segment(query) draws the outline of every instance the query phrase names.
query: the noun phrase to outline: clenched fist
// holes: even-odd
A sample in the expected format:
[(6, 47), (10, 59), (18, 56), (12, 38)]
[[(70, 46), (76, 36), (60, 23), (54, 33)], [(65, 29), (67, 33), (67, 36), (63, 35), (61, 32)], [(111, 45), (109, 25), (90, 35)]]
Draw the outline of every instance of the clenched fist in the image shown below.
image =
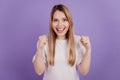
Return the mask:
[(81, 42), (86, 49), (86, 50), (90, 50), (91, 48), (91, 46), (90, 41), (88, 36), (81, 36), (80, 42)]
[(43, 35), (39, 37), (38, 45), (38, 49), (43, 49), (48, 40), (47, 36), (45, 35)]

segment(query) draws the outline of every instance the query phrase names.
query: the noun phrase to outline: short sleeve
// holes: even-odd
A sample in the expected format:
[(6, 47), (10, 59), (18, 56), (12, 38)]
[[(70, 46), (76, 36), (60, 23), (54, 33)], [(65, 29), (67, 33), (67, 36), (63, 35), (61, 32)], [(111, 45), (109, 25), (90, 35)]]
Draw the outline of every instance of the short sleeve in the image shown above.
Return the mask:
[(77, 65), (79, 65), (80, 64), (82, 59), (84, 55), (86, 50), (85, 49), (85, 48), (80, 41), (81, 37), (79, 36), (77, 36), (77, 44), (76, 45), (77, 49), (76, 47), (77, 51), (76, 49), (77, 57)]
[[(42, 52), (42, 58), (45, 64), (46, 64), (47, 58), (46, 53), (47, 55), (47, 44), (46, 44), (43, 49)], [(37, 42), (36, 48), (37, 48), (35, 55), (33, 56), (32, 63), (33, 63), (36, 57), (37, 52), (39, 43), (39, 39)]]

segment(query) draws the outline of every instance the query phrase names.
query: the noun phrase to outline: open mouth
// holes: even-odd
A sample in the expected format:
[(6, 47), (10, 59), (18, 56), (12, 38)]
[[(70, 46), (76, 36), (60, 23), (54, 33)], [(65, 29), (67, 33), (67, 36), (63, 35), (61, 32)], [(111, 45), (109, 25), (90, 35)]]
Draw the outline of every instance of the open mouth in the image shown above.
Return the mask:
[(62, 33), (65, 29), (65, 27), (61, 28), (56, 28), (56, 29), (58, 33)]

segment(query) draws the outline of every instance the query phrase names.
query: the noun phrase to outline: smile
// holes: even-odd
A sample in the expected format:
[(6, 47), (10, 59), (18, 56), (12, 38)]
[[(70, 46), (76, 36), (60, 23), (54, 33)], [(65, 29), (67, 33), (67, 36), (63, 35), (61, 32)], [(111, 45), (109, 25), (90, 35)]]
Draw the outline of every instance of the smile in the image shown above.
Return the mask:
[(57, 32), (62, 33), (65, 29), (65, 27), (61, 28), (56, 28)]

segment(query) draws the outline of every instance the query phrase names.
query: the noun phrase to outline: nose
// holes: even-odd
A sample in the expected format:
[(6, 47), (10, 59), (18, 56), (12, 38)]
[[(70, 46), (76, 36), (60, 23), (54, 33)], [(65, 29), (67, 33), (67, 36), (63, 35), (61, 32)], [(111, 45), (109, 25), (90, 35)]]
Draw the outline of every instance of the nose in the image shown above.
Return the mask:
[(60, 27), (63, 25), (62, 21), (59, 21), (58, 24), (59, 28)]

